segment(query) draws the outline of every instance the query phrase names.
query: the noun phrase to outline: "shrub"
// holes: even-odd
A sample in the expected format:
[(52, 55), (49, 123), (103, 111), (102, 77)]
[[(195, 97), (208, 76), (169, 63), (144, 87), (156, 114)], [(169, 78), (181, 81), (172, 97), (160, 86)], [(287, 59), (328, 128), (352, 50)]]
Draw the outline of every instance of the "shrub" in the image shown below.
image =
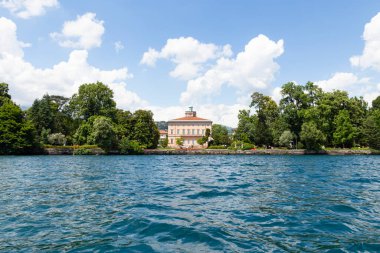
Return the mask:
[(47, 136), (48, 142), (49, 144), (59, 146), (65, 146), (67, 141), (67, 140), (64, 134), (60, 133), (52, 133), (54, 134), (50, 134)]
[(209, 146), (208, 149), (224, 149), (228, 148), (224, 145), (212, 145), (214, 146)]
[(73, 155), (91, 155), (92, 153), (91, 149), (85, 148), (81, 148), (83, 147), (76, 149), (75, 150), (74, 148)]
[(129, 139), (125, 137), (124, 136), (120, 142), (120, 146), (119, 144), (121, 154), (142, 154), (144, 150), (145, 147), (141, 145), (138, 141), (134, 140), (129, 140)]

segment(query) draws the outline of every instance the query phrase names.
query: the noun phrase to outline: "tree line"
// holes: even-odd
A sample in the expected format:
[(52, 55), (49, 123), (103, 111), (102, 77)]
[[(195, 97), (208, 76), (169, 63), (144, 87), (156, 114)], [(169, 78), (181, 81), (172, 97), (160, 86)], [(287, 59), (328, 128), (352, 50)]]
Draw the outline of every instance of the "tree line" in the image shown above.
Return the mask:
[(146, 148), (157, 148), (159, 137), (158, 129), (153, 119), (153, 112), (146, 110), (138, 110), (133, 113), (117, 108), (113, 96), (113, 91), (103, 83), (98, 82), (80, 85), (77, 93), (70, 98), (46, 94), (41, 98), (35, 100), (30, 108), (24, 111), (12, 101), (9, 91), (9, 86), (5, 83), (0, 83), (0, 154), (10, 154), (39, 153), (45, 145), (97, 145), (106, 151), (117, 150), (123, 153), (137, 153)]
[(251, 97), (250, 110), (239, 110), (238, 125), (233, 138), (240, 141), (254, 144), (258, 146), (276, 146), (311, 149), (320, 149), (324, 147), (346, 148), (361, 147), (369, 147), (375, 149), (380, 149), (380, 96), (373, 100), (371, 108), (362, 97), (350, 97), (346, 91), (336, 90), (327, 93), (311, 82), (301, 85), (290, 82), (281, 86), (281, 99), (278, 105), (270, 96), (264, 95), (258, 92), (254, 92)]

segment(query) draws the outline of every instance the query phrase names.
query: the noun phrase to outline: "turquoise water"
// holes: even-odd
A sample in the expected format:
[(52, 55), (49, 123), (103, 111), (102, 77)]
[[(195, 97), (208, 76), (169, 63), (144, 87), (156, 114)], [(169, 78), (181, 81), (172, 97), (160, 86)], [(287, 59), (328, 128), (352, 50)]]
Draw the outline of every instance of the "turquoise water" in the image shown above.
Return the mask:
[(0, 252), (25, 252), (36, 251), (61, 252), (95, 251), (126, 252), (313, 252), (317, 251), (338, 252), (380, 252), (380, 156), (36, 156), (24, 157), (2, 156), (0, 162)]

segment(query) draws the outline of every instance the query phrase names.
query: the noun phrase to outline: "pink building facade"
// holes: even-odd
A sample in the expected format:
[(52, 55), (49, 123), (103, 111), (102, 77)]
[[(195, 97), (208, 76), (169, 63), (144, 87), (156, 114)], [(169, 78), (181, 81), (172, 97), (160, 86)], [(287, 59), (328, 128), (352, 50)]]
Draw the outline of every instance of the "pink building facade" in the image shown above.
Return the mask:
[(172, 148), (181, 148), (181, 147), (176, 144), (176, 139), (183, 138), (183, 143), (182, 147), (185, 148), (207, 148), (205, 143), (203, 146), (197, 143), (197, 140), (201, 138), (205, 135), (207, 128), (211, 131), (212, 125), (212, 121), (210, 120), (197, 117), (196, 113), (190, 106), (190, 110), (185, 112), (185, 117), (175, 119), (168, 121), (168, 139), (169, 143), (168, 146)]

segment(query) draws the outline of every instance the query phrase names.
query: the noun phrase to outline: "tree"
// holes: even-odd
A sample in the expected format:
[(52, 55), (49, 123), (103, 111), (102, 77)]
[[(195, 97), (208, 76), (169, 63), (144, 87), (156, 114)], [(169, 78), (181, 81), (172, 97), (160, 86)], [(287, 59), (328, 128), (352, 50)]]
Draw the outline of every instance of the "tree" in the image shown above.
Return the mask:
[(363, 130), (364, 136), (369, 147), (372, 148), (376, 149), (380, 149), (380, 110), (376, 109), (371, 112), (364, 122), (363, 126)]
[(287, 147), (291, 147), (292, 144), (291, 144), (294, 138), (294, 135), (290, 132), (292, 131), (287, 130), (285, 131), (281, 134), (281, 135), (279, 139), (279, 142), (280, 146)]
[(380, 109), (380, 96), (377, 97), (377, 98), (372, 101), (372, 108), (373, 110), (377, 110)]
[(113, 98), (113, 91), (107, 86), (100, 82), (95, 83), (83, 84), (79, 87), (78, 93), (73, 95), (70, 101), (69, 106), (71, 112), (74, 118), (79, 118), (85, 120), (89, 119), (92, 116), (105, 116), (114, 119), (116, 111), (116, 104)]
[(138, 110), (133, 113), (132, 120), (133, 129), (129, 139), (137, 140), (140, 144), (145, 146), (148, 148), (156, 148), (158, 144), (159, 136), (159, 132), (156, 124), (153, 119), (153, 114), (151, 111), (143, 110)]
[(179, 145), (177, 146), (182, 147), (184, 143), (184, 139), (181, 137), (182, 138), (177, 138), (176, 141), (176, 145)]
[(144, 150), (145, 147), (141, 145), (138, 141), (134, 140), (130, 140), (126, 137), (123, 137), (121, 141), (120, 142), (120, 150), (121, 154), (142, 154)]
[(355, 127), (351, 124), (349, 112), (346, 110), (341, 110), (335, 119), (334, 122), (336, 128), (334, 134), (333, 132), (334, 144), (335, 144), (344, 148), (347, 147), (352, 147), (354, 142), (354, 139), (357, 133), (357, 131)]
[(248, 143), (254, 143), (255, 133), (255, 123), (254, 123), (257, 118), (255, 115), (251, 116), (249, 110), (240, 110), (238, 116), (238, 126), (236, 130), (235, 129), (234, 138), (235, 140), (242, 141)]
[(49, 144), (54, 145), (60, 145), (58, 146), (66, 145), (67, 140), (64, 134), (60, 133), (54, 133), (47, 136), (47, 137)]
[(8, 84), (6, 83), (0, 83), (0, 107), (6, 100), (10, 100), (11, 98), (10, 94), (9, 96), (9, 91)]
[(32, 123), (30, 121), (26, 120), (24, 114), (20, 108), (20, 107), (16, 105), (9, 99), (3, 100), (1, 107), (0, 108), (0, 154), (18, 154), (32, 151), (33, 148), (37, 146), (35, 139), (35, 130)]
[(230, 143), (230, 139), (228, 133), (228, 129), (224, 126), (217, 124), (213, 124), (211, 133), (212, 132), (211, 136), (213, 139), (213, 144), (216, 145), (229, 145)]
[(108, 152), (112, 148), (116, 146), (116, 132), (115, 134), (113, 123), (111, 119), (103, 116), (95, 116), (90, 134), (88, 138), (88, 143), (91, 144), (95, 144), (102, 148), (103, 149)]
[(325, 137), (322, 132), (318, 129), (316, 124), (313, 122), (304, 122), (301, 128), (302, 129), (300, 135), (301, 140), (304, 144), (306, 148), (307, 149), (312, 150), (316, 150), (320, 149), (321, 146), (325, 140)]
[(162, 148), (166, 148), (168, 146), (169, 140), (168, 142), (168, 137), (167, 137), (163, 139), (162, 139), (159, 141), (160, 145)]

